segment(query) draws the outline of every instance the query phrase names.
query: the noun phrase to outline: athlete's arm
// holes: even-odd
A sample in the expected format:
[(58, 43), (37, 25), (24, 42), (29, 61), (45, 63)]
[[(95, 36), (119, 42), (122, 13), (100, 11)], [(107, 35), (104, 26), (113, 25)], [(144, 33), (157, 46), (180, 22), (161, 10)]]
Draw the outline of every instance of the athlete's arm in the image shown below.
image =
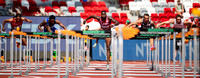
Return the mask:
[(110, 20), (115, 23), (114, 26), (120, 25), (119, 24), (119, 22), (111, 17), (109, 17)]
[(12, 22), (13, 18), (9, 18), (11, 19), (7, 19), (3, 21), (3, 24), (2, 31), (5, 31), (4, 27), (6, 23)]
[(43, 29), (41, 27), (47, 24), (46, 20), (43, 21), (43, 22), (38, 25), (38, 29), (41, 31), (43, 31)]
[(30, 20), (24, 17), (21, 17), (23, 21), (25, 21), (29, 23), (32, 23), (32, 20)]
[(136, 25), (143, 22), (141, 21), (144, 19), (139, 19), (141, 20), (138, 20), (128, 25), (128, 27), (131, 27), (132, 25)]
[(186, 21), (184, 21), (183, 24), (187, 26), (192, 26), (192, 22)]
[(100, 18), (100, 17), (93, 15), (90, 16), (83, 21), (83, 24), (85, 24), (87, 20), (93, 18), (99, 20)]
[(56, 20), (56, 23), (60, 25), (60, 26), (66, 30), (67, 30), (66, 26), (65, 26), (58, 20)]
[(157, 24), (156, 28), (157, 27), (158, 28), (163, 25), (166, 24), (174, 23), (174, 20), (170, 20), (168, 21), (167, 21)]
[(153, 21), (151, 21), (151, 26), (155, 27), (156, 29), (156, 27)]

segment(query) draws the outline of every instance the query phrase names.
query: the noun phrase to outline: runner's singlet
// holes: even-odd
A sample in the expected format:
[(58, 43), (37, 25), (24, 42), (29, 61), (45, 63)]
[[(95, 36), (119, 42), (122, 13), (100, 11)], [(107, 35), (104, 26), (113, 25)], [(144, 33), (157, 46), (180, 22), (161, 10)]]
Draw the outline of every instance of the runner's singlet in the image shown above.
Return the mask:
[(13, 17), (13, 21), (11, 23), (11, 28), (14, 29), (16, 27), (20, 27), (21, 29), (22, 26), (23, 20), (19, 19), (21, 20), (17, 22)]
[(111, 22), (108, 18), (107, 16), (105, 21), (102, 21), (102, 18), (100, 16), (100, 24), (102, 29), (106, 30), (110, 30), (111, 29), (110, 24), (111, 26)]

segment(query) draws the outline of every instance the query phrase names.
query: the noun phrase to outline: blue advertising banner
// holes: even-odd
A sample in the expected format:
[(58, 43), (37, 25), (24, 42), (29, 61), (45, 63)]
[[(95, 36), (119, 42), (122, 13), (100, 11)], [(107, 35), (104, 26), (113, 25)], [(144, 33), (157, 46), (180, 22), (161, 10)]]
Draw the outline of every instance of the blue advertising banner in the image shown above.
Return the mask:
[[(25, 16), (25, 18), (32, 20), (32, 23), (23, 22), (22, 27), (22, 31), (25, 32), (40, 32), (39, 28), (38, 30), (38, 25), (43, 22), (46, 18), (49, 18), (47, 17), (41, 17), (29, 16)], [(58, 20), (66, 26), (68, 30), (80, 30), (81, 22), (81, 18), (79, 17), (56, 17), (57, 21)], [(0, 16), (1, 20), (0, 18), (0, 25), (2, 29), (3, 20), (4, 21), (5, 19), (14, 18), (11, 16)], [(10, 23), (6, 23), (4, 28), (7, 30), (4, 32), (1, 33), (9, 33), (9, 32), (11, 29), (11, 25)], [(65, 40), (60, 40), (62, 41), (61, 46), (61, 51), (65, 51)], [(44, 46), (43, 44), (44, 40), (42, 39), (40, 39), (40, 51), (43, 51), (43, 46)], [(31, 43), (32, 42), (31, 48), (33, 49), (34, 52), (35, 44), (35, 39), (32, 39)], [(7, 42), (7, 50), (8, 52), (10, 50), (9, 46), (10, 48), (10, 39), (8, 39)], [(48, 46), (47, 50), (50, 51), (50, 39), (47, 40), (48, 44), (47, 42), (47, 48)], [(5, 39), (2, 40), (2, 45), (1, 43), (2, 47), (0, 48), (4, 49), (5, 48), (4, 43), (5, 45)], [(64, 29), (61, 27), (57, 24), (53, 25), (58, 29)], [(56, 49), (56, 45), (57, 39), (54, 39), (54, 49)], [(19, 41), (18, 39), (17, 41)], [(71, 43), (71, 40), (70, 41)]]
[[(125, 61), (140, 60), (146, 60), (147, 58), (147, 44), (147, 40), (124, 40), (123, 51), (123, 58)], [(92, 48), (92, 60), (106, 60), (106, 52), (107, 54), (105, 40), (99, 40), (98, 44), (96, 48)], [(172, 60), (173, 54), (173, 40), (171, 40), (170, 43), (171, 44), (170, 49), (170, 56)], [(186, 44), (186, 60), (190, 59), (189, 58), (189, 44)], [(160, 45), (159, 43), (159, 55), (160, 55), (159, 59), (161, 60), (161, 41), (159, 41)], [(166, 47), (165, 49), (165, 44), (164, 45), (164, 59), (165, 57), (165, 51)], [(95, 42), (95, 40), (92, 40), (92, 44), (96, 43)], [(179, 58), (178, 59), (179, 55), (179, 52), (177, 55), (177, 59), (176, 57), (177, 61)], [(150, 48), (150, 45), (149, 43), (148, 47)], [(165, 41), (164, 39), (164, 44), (165, 42)], [(169, 46), (168, 44), (167, 48)], [(150, 51), (150, 49), (149, 49), (148, 51)], [(193, 53), (193, 50), (192, 51)], [(193, 56), (192, 57), (193, 59)]]

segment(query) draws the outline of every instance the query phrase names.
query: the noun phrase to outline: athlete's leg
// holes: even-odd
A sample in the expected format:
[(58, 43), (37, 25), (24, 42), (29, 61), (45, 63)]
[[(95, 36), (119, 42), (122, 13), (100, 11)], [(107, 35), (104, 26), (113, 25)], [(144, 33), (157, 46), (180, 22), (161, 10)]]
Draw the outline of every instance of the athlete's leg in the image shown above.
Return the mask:
[(50, 27), (51, 26), (46, 26), (46, 31), (49, 32), (53, 32)]
[(111, 38), (105, 38), (106, 45), (107, 53), (107, 65), (109, 65), (110, 53), (110, 48), (111, 42)]
[(22, 38), (22, 45), (26, 46), (27, 44), (26, 39), (24, 38)]
[(97, 46), (99, 38), (97, 38), (95, 44), (92, 46), (95, 48)]
[(154, 40), (155, 39), (151, 38), (150, 39), (151, 50), (155, 50), (154, 43), (153, 45)]

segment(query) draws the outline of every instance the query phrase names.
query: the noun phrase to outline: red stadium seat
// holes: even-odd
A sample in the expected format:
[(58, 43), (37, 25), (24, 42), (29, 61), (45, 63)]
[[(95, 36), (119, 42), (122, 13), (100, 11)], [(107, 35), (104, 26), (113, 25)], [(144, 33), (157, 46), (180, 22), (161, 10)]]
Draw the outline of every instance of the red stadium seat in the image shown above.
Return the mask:
[(3, 8), (6, 4), (4, 0), (0, 0), (0, 6), (3, 6)]
[(52, 6), (60, 6), (58, 2), (59, 1), (52, 1)]
[(16, 7), (21, 6), (21, 1), (13, 1), (13, 6)]
[(174, 14), (170, 13), (172, 14), (169, 14), (167, 15), (168, 19), (173, 19), (174, 17), (175, 19)]
[(51, 6), (45, 6), (45, 12), (52, 11), (53, 10)]
[(101, 7), (101, 10), (104, 11), (109, 12), (109, 11), (107, 7)]
[(58, 6), (53, 6), (53, 9), (60, 9), (60, 7)]
[(192, 9), (194, 8), (190, 8), (189, 11), (190, 15), (192, 13)]
[(171, 13), (172, 13), (171, 8), (164, 8), (164, 13), (167, 15)]
[(39, 8), (36, 6), (30, 6), (29, 9), (30, 14), (31, 13), (40, 12)]
[(175, 8), (171, 9), (173, 10), (172, 12), (174, 15), (175, 11)]
[(85, 12), (94, 12), (91, 7), (85, 7), (84, 10), (85, 8)]
[(117, 19), (119, 19), (119, 14), (117, 13), (112, 13), (112, 18)]
[(87, 7), (91, 5), (90, 2), (82, 2), (83, 7)]
[(69, 12), (71, 13), (76, 12), (76, 8), (74, 7), (68, 7)]
[(167, 4), (169, 2), (174, 2), (174, 0), (167, 0)]
[(64, 1), (60, 1), (59, 4), (60, 2), (60, 6), (67, 6), (66, 2)]
[(128, 19), (127, 14), (125, 13), (120, 13), (120, 18), (123, 19)]
[(98, 7), (100, 6), (96, 3), (98, 2), (90, 2), (92, 7)]
[(163, 13), (159, 13), (159, 21), (162, 22), (167, 21), (168, 20), (166, 15)]
[(176, 13), (174, 16), (175, 16), (175, 19), (177, 15), (180, 15)]
[(28, 8), (24, 6), (19, 7), (21, 8), (23, 12), (22, 15), (25, 16), (31, 16), (33, 14), (29, 13), (29, 12)]
[(82, 19), (86, 19), (88, 16), (88, 14), (86, 13), (80, 13), (80, 15)]
[(158, 0), (150, 0), (150, 2), (158, 2)]
[(193, 8), (200, 8), (200, 4), (198, 3), (193, 3)]
[(100, 1), (99, 3), (98, 1), (99, 7), (106, 7), (106, 3), (104, 1)]
[(34, 1), (29, 1), (29, 5), (32, 6), (37, 6), (37, 3)]
[(157, 22), (158, 21), (158, 17), (157, 13), (152, 13), (151, 16), (151, 20)]
[(101, 13), (102, 9), (101, 11), (101, 8), (97, 7), (94, 7), (93, 9), (95, 13)]

